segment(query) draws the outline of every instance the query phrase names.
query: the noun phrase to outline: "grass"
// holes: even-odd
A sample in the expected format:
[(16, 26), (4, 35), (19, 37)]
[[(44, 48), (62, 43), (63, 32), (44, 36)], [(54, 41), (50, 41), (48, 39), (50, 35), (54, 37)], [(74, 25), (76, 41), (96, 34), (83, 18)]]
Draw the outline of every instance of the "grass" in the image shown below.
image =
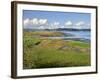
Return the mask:
[(39, 36), (39, 37), (41, 36), (44, 37), (42, 36), (47, 37), (52, 37), (50, 36), (54, 37), (57, 36), (55, 37), (60, 36), (62, 36), (62, 33), (50, 31), (35, 31), (33, 32), (24, 32), (24, 35), (31, 36), (37, 36), (35, 37)]
[[(33, 38), (32, 36), (40, 35), (40, 33), (43, 34), (41, 33), (46, 34), (43, 32), (32, 32), (31, 31), (31, 36), (28, 32), (27, 35), (25, 31), (24, 38), (24, 67), (22, 68), (26, 69), (41, 68), (46, 68), (61, 67), (65, 67), (82, 66), (90, 66), (90, 44), (88, 43), (86, 43), (78, 41), (65, 40), (59, 39), (51, 39), (35, 37)], [(51, 37), (52, 36), (51, 33), (53, 32), (50, 32)], [(48, 34), (49, 34), (49, 32), (45, 32)], [(28, 37), (27, 37), (29, 34), (30, 36)]]

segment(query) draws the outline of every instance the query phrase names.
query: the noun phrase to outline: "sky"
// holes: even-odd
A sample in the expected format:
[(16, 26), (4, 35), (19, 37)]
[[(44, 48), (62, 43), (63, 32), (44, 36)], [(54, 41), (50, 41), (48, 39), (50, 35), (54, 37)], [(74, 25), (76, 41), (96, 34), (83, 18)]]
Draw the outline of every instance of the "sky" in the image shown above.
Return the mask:
[(24, 28), (35, 29), (51, 29), (64, 28), (68, 28), (83, 29), (90, 29), (91, 25), (90, 26), (91, 22), (91, 15), (90, 13), (86, 13), (70, 12), (64, 12), (48, 11), (43, 11), (27, 10), (23, 10), (23, 20)]

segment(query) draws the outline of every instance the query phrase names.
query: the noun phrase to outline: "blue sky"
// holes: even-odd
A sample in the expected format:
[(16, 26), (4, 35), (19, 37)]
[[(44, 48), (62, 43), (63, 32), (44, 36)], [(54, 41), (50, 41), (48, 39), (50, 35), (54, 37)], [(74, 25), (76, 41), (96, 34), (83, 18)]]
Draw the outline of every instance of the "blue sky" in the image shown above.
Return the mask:
[[(91, 24), (91, 14), (89, 13), (82, 13), (68, 12), (61, 12), (47, 11), (41, 11), (27, 10), (23, 10), (23, 15), (24, 27), (34, 28), (38, 28), (42, 26), (42, 28), (45, 28), (53, 26), (52, 27), (52, 28), (56, 26), (56, 28), (59, 28), (63, 26), (63, 28), (81, 28), (79, 29), (84, 28), (89, 28), (91, 27), (90, 22)], [(45, 23), (43, 25), (42, 21), (43, 22)], [(42, 24), (40, 25), (41, 22)]]

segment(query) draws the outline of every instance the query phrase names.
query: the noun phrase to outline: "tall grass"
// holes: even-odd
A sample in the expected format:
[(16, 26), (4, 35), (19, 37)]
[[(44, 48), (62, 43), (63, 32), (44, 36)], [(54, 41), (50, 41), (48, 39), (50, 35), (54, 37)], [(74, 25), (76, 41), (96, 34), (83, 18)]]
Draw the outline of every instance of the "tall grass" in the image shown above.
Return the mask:
[(37, 38), (33, 37), (35, 38), (28, 36), (30, 37), (26, 37), (26, 35), (24, 35), (24, 62), (23, 61), (24, 67), (22, 68), (27, 69), (42, 68), (46, 68), (61, 67), (67, 67), (82, 66), (88, 66), (92, 65), (89, 63), (91, 63), (90, 58), (90, 44), (77, 41), (67, 41), (59, 39), (53, 39)]

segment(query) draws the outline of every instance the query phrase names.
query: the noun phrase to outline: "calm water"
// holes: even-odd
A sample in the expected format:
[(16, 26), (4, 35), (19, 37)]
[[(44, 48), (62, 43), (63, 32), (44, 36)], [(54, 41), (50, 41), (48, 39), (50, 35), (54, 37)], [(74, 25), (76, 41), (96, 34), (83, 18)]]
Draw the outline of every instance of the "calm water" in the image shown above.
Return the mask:
[(89, 31), (58, 31), (56, 32), (60, 32), (66, 35), (62, 36), (63, 37), (48, 37), (54, 39), (56, 39), (54, 38), (59, 39), (72, 40), (77, 40), (86, 42), (90, 42), (91, 40), (91, 32)]
[(91, 37), (91, 32), (89, 31), (61, 31), (62, 33), (69, 34), (67, 33), (74, 35), (72, 37), (85, 39), (89, 39), (90, 41)]

